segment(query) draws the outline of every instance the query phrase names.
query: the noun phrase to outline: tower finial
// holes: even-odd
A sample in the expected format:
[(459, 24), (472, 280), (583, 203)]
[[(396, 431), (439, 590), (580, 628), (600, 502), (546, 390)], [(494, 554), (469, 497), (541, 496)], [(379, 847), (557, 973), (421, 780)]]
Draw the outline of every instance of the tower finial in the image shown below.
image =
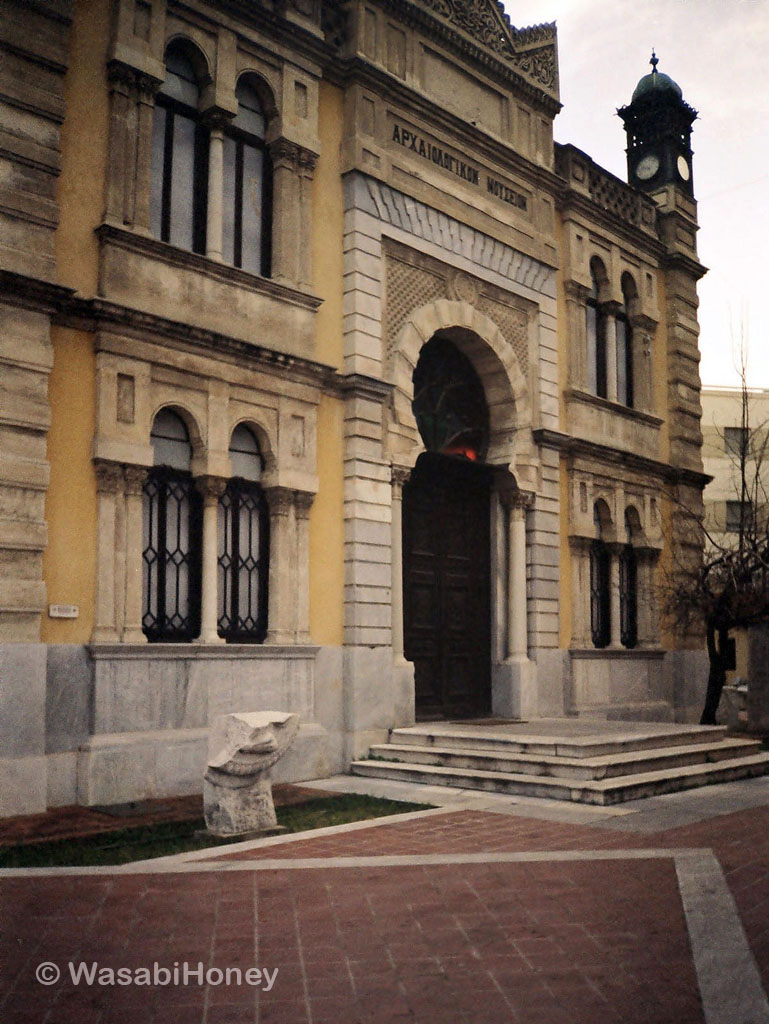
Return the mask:
[(652, 66), (653, 69), (652, 74), (657, 73), (657, 64), (659, 63), (659, 59), (656, 55), (654, 48), (652, 50), (652, 54), (651, 58), (649, 62)]

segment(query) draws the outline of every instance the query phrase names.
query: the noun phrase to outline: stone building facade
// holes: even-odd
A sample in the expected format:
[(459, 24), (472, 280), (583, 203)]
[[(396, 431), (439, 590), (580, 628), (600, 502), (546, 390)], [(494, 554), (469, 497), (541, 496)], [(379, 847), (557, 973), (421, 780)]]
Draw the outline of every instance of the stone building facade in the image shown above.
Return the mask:
[(676, 84), (653, 68), (625, 109), (631, 186), (600, 168), (578, 148), (553, 144), (552, 124), (560, 108), (555, 26), (515, 29), (492, 0), (60, 0), (19, 4), (2, 24), (10, 57), (3, 70), (1, 289), (3, 366), (0, 635), (4, 682), (0, 764), (5, 815), (71, 803), (105, 804), (199, 789), (209, 722), (222, 711), (281, 709), (301, 715), (301, 734), (281, 770), (290, 780), (325, 776), (416, 716), (498, 715), (686, 718), (700, 699), (689, 682), (702, 657), (695, 639), (666, 636), (655, 595), (659, 575), (672, 557), (693, 557), (676, 529), (675, 501), (700, 502), (702, 485), (696, 303), (696, 215), (685, 103)]

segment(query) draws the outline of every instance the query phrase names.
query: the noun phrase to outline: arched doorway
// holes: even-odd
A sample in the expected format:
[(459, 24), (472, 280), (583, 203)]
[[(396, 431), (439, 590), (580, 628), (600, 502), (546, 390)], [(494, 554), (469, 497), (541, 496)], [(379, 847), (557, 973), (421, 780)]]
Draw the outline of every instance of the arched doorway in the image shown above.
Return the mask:
[(414, 664), (416, 713), (419, 718), (472, 716), (489, 712), (491, 703), (490, 666), (490, 511), (491, 472), (483, 463), (488, 444), (489, 416), (482, 384), (469, 359), (440, 331), (422, 348), (413, 378), (414, 390), (413, 411), (425, 448), (403, 490), (403, 554), (404, 656)]

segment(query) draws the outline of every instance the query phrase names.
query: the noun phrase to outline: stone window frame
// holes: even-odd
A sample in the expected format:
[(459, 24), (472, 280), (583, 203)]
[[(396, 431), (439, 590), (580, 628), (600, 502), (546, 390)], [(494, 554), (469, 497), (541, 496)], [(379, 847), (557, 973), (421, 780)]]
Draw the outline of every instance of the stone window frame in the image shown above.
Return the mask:
[[(208, 151), (205, 242), (203, 257), (241, 274), (248, 274), (256, 281), (265, 278), (289, 288), (310, 292), (312, 283), (312, 182), (318, 158), (317, 152), (283, 135), (283, 118), (276, 97), (280, 95), (282, 70), (276, 75), (274, 65), (260, 67), (259, 60), (238, 49), (240, 67), (224, 73), (223, 81), (213, 81), (207, 69), (216, 66), (230, 67), (217, 52), (205, 53), (193, 31), (169, 33), (163, 44), (163, 55), (170, 44), (182, 41), (197, 56), (200, 84), (199, 118), (208, 134)], [(269, 274), (256, 274), (223, 261), (222, 248), (223, 180), (224, 137), (237, 113), (236, 85), (245, 75), (256, 85), (266, 116), (265, 159), (270, 166), (271, 225)], [(107, 66), (110, 95), (110, 123), (105, 212), (105, 224), (138, 232), (139, 237), (151, 236), (151, 163), (153, 112), (165, 72), (162, 60), (152, 61), (152, 71), (127, 63), (121, 48), (121, 59), (111, 59)]]
[[(145, 644), (149, 641), (142, 628), (143, 607), (142, 564), (143, 536), (143, 492), (148, 473), (152, 473), (152, 449), (147, 443), (146, 463), (125, 463), (106, 458), (94, 458), (97, 487), (98, 539), (94, 629), (91, 644)], [(252, 430), (263, 454), (265, 471), (261, 485), (268, 507), (270, 544), (267, 592), (268, 607), (265, 645), (309, 645), (309, 515), (315, 493), (283, 485), (276, 457), (277, 441), (255, 415), (232, 420), (228, 437), (241, 422)], [(167, 406), (182, 418), (188, 430), (192, 451), (191, 476), (202, 499), (202, 530), (200, 586), (200, 634), (188, 640), (173, 638), (176, 644), (225, 645), (227, 641), (218, 634), (218, 519), (220, 498), (233, 474), (228, 455), (209, 450), (198, 424), (198, 416), (172, 386), (153, 404), (147, 428), (147, 442), (156, 414)]]

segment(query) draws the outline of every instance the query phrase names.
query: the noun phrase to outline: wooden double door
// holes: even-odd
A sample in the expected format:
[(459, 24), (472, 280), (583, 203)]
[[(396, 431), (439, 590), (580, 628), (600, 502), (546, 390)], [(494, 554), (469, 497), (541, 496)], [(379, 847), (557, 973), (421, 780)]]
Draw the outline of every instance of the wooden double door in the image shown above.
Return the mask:
[(416, 717), (472, 717), (490, 711), (490, 477), (489, 470), (465, 460), (424, 452), (403, 489), (404, 648), (406, 657), (415, 665)]

